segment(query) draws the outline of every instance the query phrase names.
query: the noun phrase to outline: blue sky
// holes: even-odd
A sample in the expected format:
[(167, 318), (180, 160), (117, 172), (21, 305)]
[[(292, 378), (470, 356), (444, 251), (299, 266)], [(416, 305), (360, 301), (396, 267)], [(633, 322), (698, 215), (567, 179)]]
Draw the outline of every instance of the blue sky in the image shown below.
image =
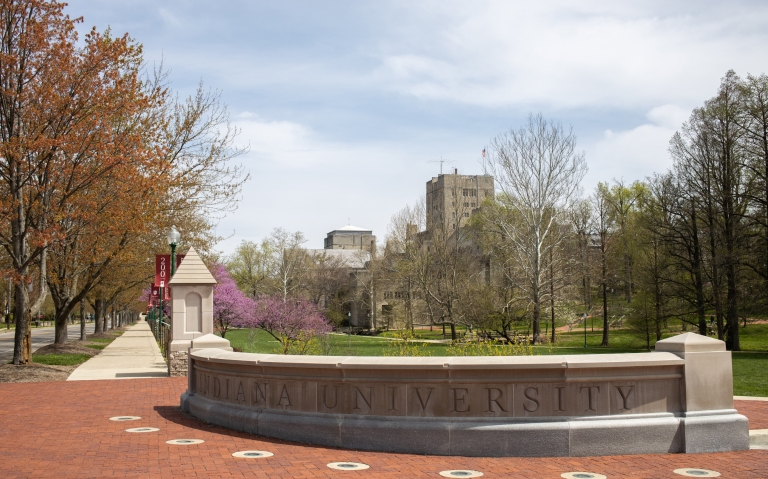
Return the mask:
[(85, 18), (81, 30), (111, 28), (116, 35), (127, 32), (144, 46), (148, 64), (164, 62), (174, 89), (184, 96), (193, 92), (199, 81), (220, 91), (235, 124), (242, 130), (238, 142), (251, 148), (249, 153), (237, 159), (252, 173), (239, 210), (219, 223), (219, 234), (229, 237), (217, 247), (227, 255), (243, 239), (260, 240), (276, 227), (305, 232), (308, 247), (321, 248), (326, 232), (348, 224), (371, 228), (382, 242), (392, 215), (424, 194), (426, 181), (438, 174), (440, 157), (464, 174), (481, 173), (480, 151), (495, 136), (520, 125), (531, 112), (573, 127), (590, 168), (583, 186), (588, 193), (597, 182), (620, 178), (630, 182), (670, 167), (667, 142), (693, 109), (715, 94), (720, 79), (729, 68), (741, 75), (767, 73), (768, 2), (651, 1), (645, 2), (585, 1), (576, 2), (450, 1), (133, 1), (71, 0), (67, 13)]

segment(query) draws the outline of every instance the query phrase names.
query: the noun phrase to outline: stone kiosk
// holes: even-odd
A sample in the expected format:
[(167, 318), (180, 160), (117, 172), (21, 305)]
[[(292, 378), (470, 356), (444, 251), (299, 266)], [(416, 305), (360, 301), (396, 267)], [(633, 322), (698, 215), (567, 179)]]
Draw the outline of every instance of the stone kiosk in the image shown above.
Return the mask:
[(171, 290), (171, 338), (168, 361), (169, 377), (187, 376), (189, 350), (204, 348), (218, 348), (231, 351), (230, 342), (213, 334), (213, 286), (217, 283), (194, 249), (190, 248), (173, 277), (168, 283)]
[(182, 409), (207, 422), (260, 435), (308, 443), (356, 449), (424, 454), (478, 456), (577, 456), (679, 452), (694, 453), (748, 449), (748, 420), (733, 409), (731, 353), (725, 350), (723, 342), (688, 332), (656, 343), (656, 352), (643, 353), (557, 356), (487, 357), (371, 357), (295, 356), (237, 353), (215, 349), (199, 349), (189, 352), (189, 390), (181, 396)]

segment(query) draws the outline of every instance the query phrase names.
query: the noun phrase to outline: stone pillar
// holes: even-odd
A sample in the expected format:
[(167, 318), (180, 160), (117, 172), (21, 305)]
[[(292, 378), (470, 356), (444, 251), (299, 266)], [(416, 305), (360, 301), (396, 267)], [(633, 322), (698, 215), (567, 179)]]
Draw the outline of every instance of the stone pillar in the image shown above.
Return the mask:
[(213, 334), (213, 286), (217, 283), (194, 249), (190, 248), (173, 277), (168, 283), (171, 290), (171, 340), (169, 350), (168, 370), (171, 377), (187, 376), (189, 368), (188, 353), (191, 348), (209, 347), (232, 350), (228, 341)]
[(748, 449), (748, 422), (746, 417), (737, 414), (733, 402), (733, 380), (731, 351), (726, 351), (725, 342), (694, 333), (688, 332), (657, 342), (655, 347), (656, 351), (670, 352), (684, 359), (684, 386), (682, 402), (684, 406), (683, 449), (687, 453), (727, 451)]

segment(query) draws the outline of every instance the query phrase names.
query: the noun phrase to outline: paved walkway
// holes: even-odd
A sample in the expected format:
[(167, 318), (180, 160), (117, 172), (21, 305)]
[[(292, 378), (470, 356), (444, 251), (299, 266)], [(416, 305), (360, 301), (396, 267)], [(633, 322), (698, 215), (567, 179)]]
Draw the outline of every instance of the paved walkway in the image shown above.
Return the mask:
[[(452, 469), (470, 469), (485, 473), (482, 478), (560, 479), (563, 473), (581, 471), (599, 473), (610, 479), (682, 479), (672, 471), (681, 468), (698, 468), (719, 471), (722, 479), (768, 479), (768, 449), (712, 454), (669, 454), (601, 457), (543, 458), (503, 458), (453, 457), (379, 453), (303, 445), (232, 431), (197, 420), (179, 411), (179, 396), (187, 387), (187, 378), (156, 378), (130, 381), (97, 381), (0, 384), (0, 402), (3, 406), (0, 427), (0, 478), (100, 478), (104, 477), (177, 478), (185, 477), (206, 478), (427, 478), (440, 479), (439, 472)], [(760, 401), (736, 401), (736, 408), (750, 419), (750, 428), (768, 428), (768, 403)], [(343, 461), (360, 462), (369, 465), (369, 469), (358, 471), (338, 471), (328, 468), (326, 464)], [(275, 456), (259, 458), (240, 458), (231, 456), (237, 451), (269, 451)], [(172, 445), (165, 442), (174, 439), (202, 439), (200, 444)], [(110, 416), (140, 416), (134, 421), (110, 421)], [(153, 432), (129, 433), (127, 428), (158, 428)]]
[(144, 322), (138, 322), (110, 344), (98, 355), (90, 359), (77, 368), (69, 377), (67, 381), (112, 379), (127, 379), (168, 377), (167, 366), (148, 323)]

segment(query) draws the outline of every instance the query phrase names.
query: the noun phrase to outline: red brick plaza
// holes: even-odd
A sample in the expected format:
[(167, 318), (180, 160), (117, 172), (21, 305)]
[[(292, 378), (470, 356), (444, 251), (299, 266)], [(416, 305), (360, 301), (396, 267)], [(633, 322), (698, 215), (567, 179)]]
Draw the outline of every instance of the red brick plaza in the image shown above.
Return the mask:
[[(768, 449), (728, 453), (687, 455), (683, 454), (621, 456), (585, 458), (477, 458), (378, 453), (309, 446), (254, 436), (205, 424), (179, 411), (179, 396), (186, 388), (186, 378), (0, 384), (0, 400), (4, 407), (0, 426), (0, 478), (202, 477), (239, 477), (288, 478), (345, 477), (440, 478), (439, 471), (462, 469), (481, 471), (485, 477), (532, 478), (560, 478), (562, 473), (580, 471), (598, 473), (610, 478), (682, 478), (672, 471), (681, 468), (694, 468), (718, 471), (723, 478), (768, 478)], [(768, 429), (768, 402), (736, 401), (736, 408), (750, 419), (750, 429)], [(359, 462), (369, 465), (369, 469), (358, 471), (334, 471), (325, 464), (342, 461)], [(246, 450), (270, 451), (275, 456), (264, 458), (235, 458), (232, 453)], [(170, 439), (203, 439), (205, 443), (190, 445), (168, 445)], [(140, 420), (122, 422), (110, 421), (110, 416), (142, 416)], [(130, 433), (124, 430), (139, 427), (159, 428), (158, 432)]]

